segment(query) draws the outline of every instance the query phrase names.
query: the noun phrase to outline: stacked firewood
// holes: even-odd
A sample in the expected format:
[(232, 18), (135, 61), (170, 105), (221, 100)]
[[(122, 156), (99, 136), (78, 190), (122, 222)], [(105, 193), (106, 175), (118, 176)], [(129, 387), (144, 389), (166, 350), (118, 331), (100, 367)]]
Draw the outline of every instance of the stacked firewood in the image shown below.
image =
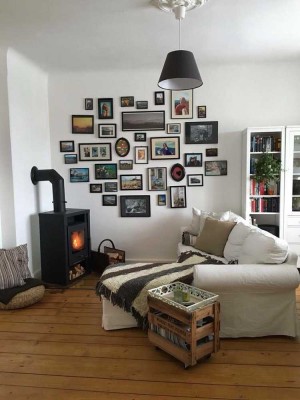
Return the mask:
[(75, 264), (69, 271), (69, 279), (72, 280), (84, 274), (85, 272), (85, 271), (84, 267), (80, 264)]

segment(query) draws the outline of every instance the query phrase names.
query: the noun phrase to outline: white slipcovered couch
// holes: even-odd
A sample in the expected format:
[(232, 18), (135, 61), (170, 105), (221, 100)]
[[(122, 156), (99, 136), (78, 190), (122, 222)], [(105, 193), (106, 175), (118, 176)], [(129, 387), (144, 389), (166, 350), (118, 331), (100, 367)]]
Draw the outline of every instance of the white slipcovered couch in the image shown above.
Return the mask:
[[(248, 224), (245, 220), (229, 211), (221, 213), (208, 213), (193, 208), (192, 222), (188, 227), (182, 228), (184, 243), (180, 242), (178, 246), (178, 255), (187, 251), (199, 251), (203, 254), (208, 254), (201, 247), (209, 246), (213, 242), (218, 242), (218, 228), (213, 228), (217, 221), (233, 221), (232, 227), (228, 237), (221, 239), (222, 257), (211, 254), (212, 258), (223, 261), (225, 265), (204, 264), (194, 266), (193, 285), (211, 292), (218, 294), (221, 305), (221, 320), (220, 337), (253, 337), (273, 335), (279, 335), (296, 336), (296, 301), (295, 290), (300, 282), (300, 276), (297, 267), (298, 256), (288, 250), (288, 244), (267, 232)], [(126, 328), (138, 326), (133, 316), (103, 298), (103, 313), (102, 324), (105, 330)], [(213, 236), (207, 236), (210, 223), (210, 235), (213, 231)], [(210, 239), (201, 241), (205, 237)], [(239, 264), (227, 264), (237, 262)]]

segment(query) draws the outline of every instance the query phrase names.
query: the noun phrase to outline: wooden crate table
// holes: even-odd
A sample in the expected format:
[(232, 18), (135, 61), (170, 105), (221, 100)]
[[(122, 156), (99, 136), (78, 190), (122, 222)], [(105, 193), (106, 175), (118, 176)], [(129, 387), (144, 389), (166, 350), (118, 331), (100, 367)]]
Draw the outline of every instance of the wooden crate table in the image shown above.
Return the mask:
[[(148, 291), (148, 302), (149, 308), (148, 319), (149, 323), (148, 336), (151, 343), (183, 362), (186, 367), (195, 365), (199, 359), (205, 358), (209, 358), (211, 354), (219, 350), (219, 334), (220, 324), (219, 319), (220, 305), (218, 301), (218, 295), (179, 282), (175, 282), (168, 285), (164, 285)], [(183, 298), (188, 296), (188, 301), (178, 301), (178, 293), (184, 293)]]

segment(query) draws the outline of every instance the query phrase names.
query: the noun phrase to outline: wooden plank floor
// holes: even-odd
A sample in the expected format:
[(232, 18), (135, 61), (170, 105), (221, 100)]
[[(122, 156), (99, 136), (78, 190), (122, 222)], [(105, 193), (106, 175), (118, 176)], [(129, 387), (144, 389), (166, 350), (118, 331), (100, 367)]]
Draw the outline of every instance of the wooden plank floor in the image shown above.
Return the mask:
[[(294, 339), (283, 337), (275, 337), (248, 339), (221, 339), (221, 350), (208, 360), (186, 370), (182, 364), (163, 352), (154, 348), (148, 341), (145, 333), (138, 329), (131, 329), (106, 332), (101, 327), (101, 306), (94, 290), (97, 279), (95, 275), (86, 278), (73, 288), (62, 290), (48, 290), (40, 303), (22, 310), (0, 311), (0, 399), (87, 400), (128, 400), (215, 399), (292, 400), (300, 399), (300, 335)], [(298, 287), (297, 296), (298, 324), (300, 320), (300, 290)]]

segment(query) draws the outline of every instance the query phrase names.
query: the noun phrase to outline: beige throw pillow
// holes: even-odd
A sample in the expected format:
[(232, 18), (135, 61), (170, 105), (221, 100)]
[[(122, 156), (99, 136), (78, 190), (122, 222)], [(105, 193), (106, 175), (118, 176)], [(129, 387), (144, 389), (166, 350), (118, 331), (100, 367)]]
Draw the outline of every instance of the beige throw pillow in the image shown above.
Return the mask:
[(222, 257), (227, 240), (230, 233), (233, 228), (236, 224), (235, 222), (227, 221), (221, 221), (213, 219), (214, 218), (207, 217), (201, 234), (197, 238), (194, 247), (198, 249), (207, 253)]

